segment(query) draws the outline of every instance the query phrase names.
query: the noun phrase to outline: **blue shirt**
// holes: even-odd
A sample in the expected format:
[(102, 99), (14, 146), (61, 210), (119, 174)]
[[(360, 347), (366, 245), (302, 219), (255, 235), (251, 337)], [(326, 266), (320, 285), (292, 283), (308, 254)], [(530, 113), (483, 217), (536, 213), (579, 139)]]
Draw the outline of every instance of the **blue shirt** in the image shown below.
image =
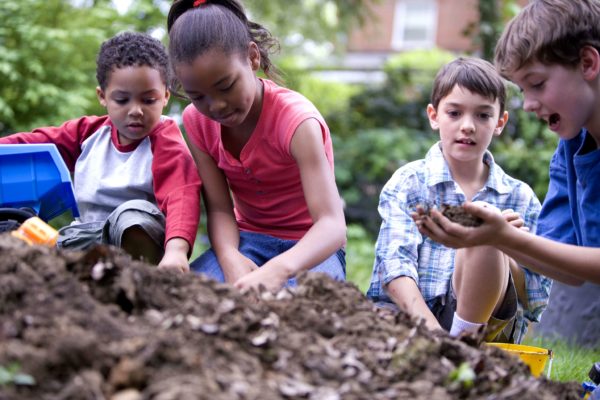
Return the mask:
[(597, 149), (594, 139), (584, 128), (578, 136), (570, 140), (561, 140), (552, 158), (549, 171), (550, 177), (549, 188), (540, 214), (537, 231), (538, 235), (562, 242), (581, 246), (600, 247), (600, 149)]
[[(467, 200), (462, 190), (453, 179), (438, 142), (428, 152), (425, 158), (409, 163), (397, 170), (382, 190), (378, 211), (383, 219), (376, 245), (376, 251), (371, 283), (366, 295), (376, 302), (393, 302), (384, 287), (397, 277), (408, 276), (416, 282), (426, 303), (431, 307), (435, 298), (446, 294), (454, 268), (454, 258), (456, 251), (421, 235), (410, 215), (418, 204), (434, 205), (439, 208), (442, 204), (459, 205)], [(489, 166), (489, 176), (485, 186), (471, 199), (485, 201), (501, 209), (512, 209), (520, 214), (530, 231), (535, 232), (536, 222), (541, 206), (532, 189), (525, 183), (509, 176), (494, 162), (491, 152), (487, 151), (482, 161)], [(537, 322), (547, 305), (552, 280), (524, 268), (528, 303), (526, 308), (519, 302), (515, 328), (517, 343), (527, 329), (526, 319)]]

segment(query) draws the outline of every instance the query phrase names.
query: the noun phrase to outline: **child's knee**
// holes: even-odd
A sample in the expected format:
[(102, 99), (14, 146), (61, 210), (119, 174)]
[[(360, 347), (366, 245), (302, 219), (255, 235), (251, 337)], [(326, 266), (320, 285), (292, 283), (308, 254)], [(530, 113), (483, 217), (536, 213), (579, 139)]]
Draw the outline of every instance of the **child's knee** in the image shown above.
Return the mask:
[(507, 257), (503, 252), (490, 246), (476, 246), (474, 247), (458, 249), (455, 255), (455, 271), (466, 269), (470, 271), (474, 268), (486, 270), (495, 269), (493, 270), (500, 269), (509, 271), (510, 265)]
[(134, 225), (124, 230), (121, 239), (121, 247), (134, 257), (134, 258), (141, 259), (153, 264), (159, 264), (164, 252), (162, 245), (158, 244), (140, 225)]

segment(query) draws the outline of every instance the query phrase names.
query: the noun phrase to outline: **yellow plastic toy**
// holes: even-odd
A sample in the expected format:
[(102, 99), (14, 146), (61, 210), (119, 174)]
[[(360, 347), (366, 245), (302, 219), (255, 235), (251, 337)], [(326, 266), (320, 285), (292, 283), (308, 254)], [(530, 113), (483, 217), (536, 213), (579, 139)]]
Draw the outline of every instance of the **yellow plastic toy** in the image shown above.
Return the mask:
[(55, 246), (58, 238), (58, 231), (53, 228), (38, 217), (31, 217), (26, 220), (15, 230), (11, 231), (11, 235), (23, 240), (31, 245), (35, 244), (51, 246)]
[(529, 366), (532, 375), (539, 377), (544, 370), (545, 366), (549, 362), (546, 374), (547, 377), (550, 377), (551, 366), (553, 358), (553, 354), (552, 350), (539, 347), (516, 344), (500, 343), (495, 343), (491, 342), (486, 344), (488, 344), (502, 349), (519, 357), (525, 364)]

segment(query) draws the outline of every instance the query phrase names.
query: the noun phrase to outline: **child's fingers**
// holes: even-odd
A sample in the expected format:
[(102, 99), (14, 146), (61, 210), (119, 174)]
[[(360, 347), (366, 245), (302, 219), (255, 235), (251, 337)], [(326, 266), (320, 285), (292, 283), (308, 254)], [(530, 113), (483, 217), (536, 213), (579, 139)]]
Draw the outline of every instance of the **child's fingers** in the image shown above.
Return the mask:
[(515, 220), (509, 221), (509, 224), (514, 227), (518, 228), (522, 228), (524, 225), (524, 220), (520, 219)]
[(454, 232), (454, 227), (458, 225), (447, 218), (438, 210), (432, 210), (430, 213), (431, 217), (430, 219), (432, 223), (439, 229), (444, 232)]
[(492, 219), (496, 216), (499, 215), (496, 208), (486, 207), (482, 206), (482, 205), (471, 202), (465, 202), (463, 205), (464, 209), (469, 213), (484, 220)]
[(521, 228), (525, 223), (523, 219), (519, 213), (511, 209), (507, 209), (502, 211), (502, 214), (505, 220), (514, 227)]
[(422, 235), (426, 236), (430, 236), (430, 232), (431, 233), (427, 227), (421, 219), (415, 221), (417, 228)]
[(419, 224), (420, 221), (424, 218), (425, 214), (420, 214), (417, 212), (411, 212), (410, 215), (412, 219), (415, 223)]
[(415, 207), (415, 214), (420, 216), (427, 215), (427, 208), (424, 206), (420, 204), (417, 204)]
[(510, 223), (509, 224), (518, 228), (522, 227), (524, 225), (524, 221), (522, 217), (518, 213), (514, 212), (510, 213), (504, 213), (503, 216), (506, 222)]
[(505, 219), (506, 221), (510, 222), (511, 220), (520, 219), (521, 217), (519, 213), (515, 212), (512, 210), (504, 210), (503, 212), (502, 210), (502, 215)]
[(431, 239), (449, 247), (459, 247), (460, 235), (455, 235), (455, 228), (461, 226), (452, 222), (445, 217), (437, 210), (432, 210), (429, 216), (424, 217), (422, 221), (423, 229)]

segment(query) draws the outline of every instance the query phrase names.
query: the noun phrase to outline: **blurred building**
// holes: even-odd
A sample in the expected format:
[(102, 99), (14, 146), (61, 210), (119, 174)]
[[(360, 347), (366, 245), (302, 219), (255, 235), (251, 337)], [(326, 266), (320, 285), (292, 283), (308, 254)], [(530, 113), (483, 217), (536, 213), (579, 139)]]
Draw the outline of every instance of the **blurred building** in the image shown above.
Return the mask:
[[(408, 50), (438, 48), (455, 52), (470, 52), (478, 50), (473, 40), (475, 32), (471, 29), (479, 24), (478, 0), (381, 0), (370, 6), (374, 18), (369, 19), (363, 27), (350, 33), (347, 48), (347, 53), (335, 62), (340, 68), (336, 71), (328, 71), (338, 80), (353, 82), (378, 81), (384, 78), (380, 68), (391, 55)], [(525, 5), (528, 0), (517, 0), (521, 5)], [(472, 32), (470, 35), (465, 34), (470, 28)]]

